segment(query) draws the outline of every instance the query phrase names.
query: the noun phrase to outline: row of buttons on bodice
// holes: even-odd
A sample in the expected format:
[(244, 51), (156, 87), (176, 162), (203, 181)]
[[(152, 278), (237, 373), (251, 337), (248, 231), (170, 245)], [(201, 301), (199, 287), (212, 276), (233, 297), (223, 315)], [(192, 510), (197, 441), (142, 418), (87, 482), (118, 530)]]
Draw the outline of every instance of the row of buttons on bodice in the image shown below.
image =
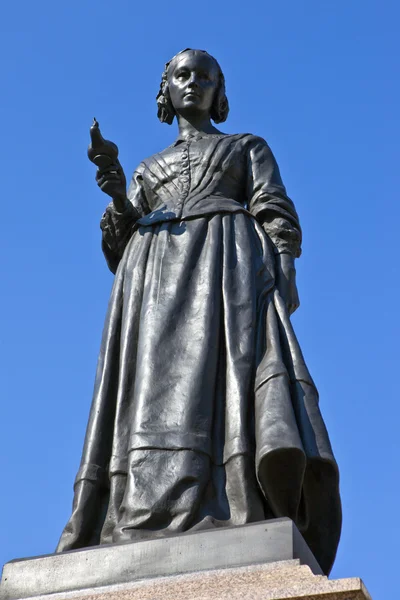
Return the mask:
[(191, 181), (190, 169), (189, 148), (191, 141), (192, 140), (188, 140), (182, 144), (181, 160), (179, 176), (179, 198), (176, 204), (176, 208), (179, 216), (181, 216), (182, 212), (183, 205), (185, 200), (189, 194)]

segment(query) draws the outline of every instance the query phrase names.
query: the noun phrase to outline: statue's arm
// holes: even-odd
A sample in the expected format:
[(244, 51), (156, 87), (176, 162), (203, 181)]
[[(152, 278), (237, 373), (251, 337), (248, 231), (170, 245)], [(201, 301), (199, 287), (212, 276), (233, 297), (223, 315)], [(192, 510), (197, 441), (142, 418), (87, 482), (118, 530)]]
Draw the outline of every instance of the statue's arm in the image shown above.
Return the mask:
[(301, 248), (302, 234), (298, 216), (292, 200), (287, 196), (285, 187), (282, 181), (277, 163), (273, 154), (265, 140), (255, 137), (248, 150), (247, 161), (248, 170), (247, 185), (248, 208), (261, 224), (272, 242), (274, 247), (276, 268), (276, 285), (291, 314), (299, 307), (299, 301), (296, 284), (294, 260), (301, 255)]
[(254, 138), (248, 152), (248, 186), (247, 193), (249, 210), (260, 222), (273, 243), (276, 254), (287, 253), (297, 259), (301, 253), (302, 234), (298, 216), (292, 200), (287, 196), (285, 187), (282, 181), (278, 165), (272, 152), (267, 143), (261, 138)]
[(102, 231), (102, 249), (109, 267), (114, 274), (123, 255), (127, 244), (131, 237), (136, 223), (139, 218), (150, 212), (146, 199), (144, 190), (142, 173), (144, 168), (140, 165), (133, 175), (127, 193), (127, 200), (124, 208), (121, 212), (117, 210), (113, 201), (107, 206), (100, 223), (100, 227)]

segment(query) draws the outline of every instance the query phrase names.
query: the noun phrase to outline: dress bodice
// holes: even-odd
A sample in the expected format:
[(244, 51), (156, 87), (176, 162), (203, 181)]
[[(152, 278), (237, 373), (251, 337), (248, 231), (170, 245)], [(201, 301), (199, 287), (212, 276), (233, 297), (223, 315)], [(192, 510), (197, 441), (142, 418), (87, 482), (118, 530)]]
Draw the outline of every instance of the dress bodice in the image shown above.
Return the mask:
[(276, 252), (287, 252), (298, 258), (301, 252), (301, 230), (294, 204), (287, 195), (276, 161), (271, 150), (265, 140), (252, 134), (200, 134), (185, 140), (178, 138), (173, 145), (141, 162), (133, 174), (128, 191), (129, 204), (124, 213), (117, 213), (112, 203), (106, 210), (101, 223), (103, 234), (103, 249), (109, 258), (111, 252), (119, 261), (134, 224), (146, 226), (167, 221), (182, 220), (220, 213), (248, 212), (260, 222), (273, 244)]
[[(136, 206), (139, 192), (139, 206), (144, 214), (141, 223), (146, 224), (179, 218), (185, 218), (222, 211), (238, 211), (246, 208), (246, 157), (243, 152), (248, 136), (238, 135), (232, 136), (214, 135), (201, 138), (178, 141), (170, 147), (142, 162), (135, 174), (128, 195)], [(142, 204), (143, 192), (146, 200)]]
[(285, 218), (294, 228), (299, 228), (298, 219), (293, 203), (287, 196), (276, 161), (268, 145), (262, 138), (249, 134), (214, 134), (198, 136), (184, 140), (178, 139), (173, 145), (143, 161), (134, 173), (127, 196), (141, 215), (140, 223), (146, 225), (161, 221), (191, 218), (197, 216), (219, 212), (234, 212), (247, 210), (262, 222), (272, 216)]

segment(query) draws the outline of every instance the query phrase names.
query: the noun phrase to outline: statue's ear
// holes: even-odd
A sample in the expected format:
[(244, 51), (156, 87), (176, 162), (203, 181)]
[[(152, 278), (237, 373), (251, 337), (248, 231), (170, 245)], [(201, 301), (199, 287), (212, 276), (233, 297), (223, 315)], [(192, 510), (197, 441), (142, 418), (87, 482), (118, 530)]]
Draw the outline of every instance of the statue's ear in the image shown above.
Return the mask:
[(221, 71), (220, 73), (220, 83), (211, 111), (210, 115), (212, 119), (216, 124), (220, 123), (225, 122), (228, 116), (229, 110), (229, 104), (225, 89), (225, 80)]
[(160, 89), (156, 98), (158, 109), (157, 115), (159, 119), (162, 123), (172, 124), (175, 114), (169, 95), (167, 77), (167, 71), (168, 65), (167, 65), (161, 80)]
[(167, 107), (163, 106), (159, 106), (157, 115), (159, 119), (162, 123), (166, 123), (170, 125), (172, 124), (175, 114), (168, 109)]

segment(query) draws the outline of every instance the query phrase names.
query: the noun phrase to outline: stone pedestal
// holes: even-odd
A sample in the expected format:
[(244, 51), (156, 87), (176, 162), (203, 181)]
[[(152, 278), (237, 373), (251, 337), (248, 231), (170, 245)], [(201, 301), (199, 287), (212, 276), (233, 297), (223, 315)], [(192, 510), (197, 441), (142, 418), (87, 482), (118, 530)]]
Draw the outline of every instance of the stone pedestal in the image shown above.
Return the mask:
[(347, 579), (331, 581), (324, 577), (314, 557), (293, 523), (288, 518), (270, 521), (233, 528), (224, 528), (126, 544), (105, 546), (10, 562), (4, 566), (0, 592), (0, 600), (17, 600), (31, 598), (37, 600), (235, 600), (280, 600), (297, 598), (319, 600), (371, 600), (360, 579)]

